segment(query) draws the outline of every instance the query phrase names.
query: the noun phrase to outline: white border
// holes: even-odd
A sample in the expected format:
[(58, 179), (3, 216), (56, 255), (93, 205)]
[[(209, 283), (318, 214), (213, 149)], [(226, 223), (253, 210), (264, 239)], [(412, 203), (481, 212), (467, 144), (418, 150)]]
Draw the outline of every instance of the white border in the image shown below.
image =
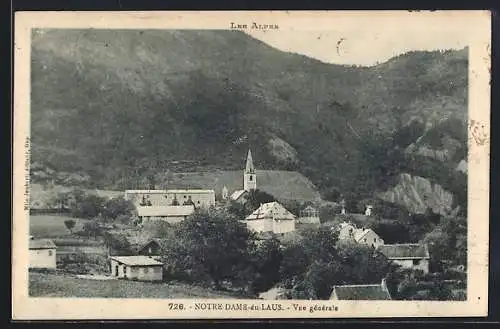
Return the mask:
[[(313, 318), (364, 317), (430, 317), (453, 316), (483, 316), (487, 315), (488, 285), (489, 161), (490, 93), (490, 13), (486, 11), (445, 11), (410, 13), (401, 11), (363, 12), (242, 12), (231, 12), (17, 12), (15, 16), (14, 146), (13, 191), (13, 237), (12, 255), (13, 299), (12, 309), (13, 319), (19, 320), (90, 319), (189, 319), (230, 318)], [(485, 143), (477, 143), (470, 137), (468, 163), (469, 180), (468, 277), (468, 301), (461, 302), (361, 301), (349, 302), (333, 301), (272, 301), (286, 308), (295, 304), (306, 306), (307, 310), (302, 312), (246, 311), (239, 312), (217, 311), (194, 311), (194, 304), (201, 300), (108, 299), (30, 298), (27, 293), (28, 274), (26, 270), (28, 254), (29, 216), (23, 205), (25, 185), (25, 150), (23, 145), (29, 132), (30, 86), (30, 29), (35, 28), (114, 28), (169, 29), (173, 28), (202, 29), (227, 29), (231, 21), (261, 21), (279, 24), (280, 30), (299, 29), (314, 31), (364, 26), (363, 20), (377, 20), (396, 29), (411, 26), (429, 32), (429, 38), (433, 37), (431, 32), (441, 28), (446, 30), (447, 20), (458, 20), (463, 22), (463, 32), (469, 43), (469, 119), (481, 124), (489, 140)], [(311, 305), (338, 305), (338, 312), (308, 312)], [(245, 301), (217, 299), (202, 302), (259, 304), (270, 302), (257, 300)], [(185, 311), (168, 311), (167, 303), (180, 302), (187, 306)]]

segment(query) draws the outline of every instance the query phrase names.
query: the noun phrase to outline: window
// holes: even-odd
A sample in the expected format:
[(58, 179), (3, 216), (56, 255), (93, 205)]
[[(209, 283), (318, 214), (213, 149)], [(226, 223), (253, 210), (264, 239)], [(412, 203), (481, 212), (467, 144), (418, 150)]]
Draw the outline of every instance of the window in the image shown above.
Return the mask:
[(187, 198), (186, 194), (185, 196), (184, 194), (184, 198)]
[(377, 241), (377, 239), (375, 237), (374, 240), (375, 244)]
[(249, 180), (252, 181), (253, 180), (253, 176), (251, 175), (250, 174)]
[(49, 256), (52, 256), (53, 255), (53, 251), (51, 250), (49, 250), (48, 253)]
[(420, 260), (418, 259), (414, 259), (413, 261), (413, 265), (419, 265), (420, 264)]

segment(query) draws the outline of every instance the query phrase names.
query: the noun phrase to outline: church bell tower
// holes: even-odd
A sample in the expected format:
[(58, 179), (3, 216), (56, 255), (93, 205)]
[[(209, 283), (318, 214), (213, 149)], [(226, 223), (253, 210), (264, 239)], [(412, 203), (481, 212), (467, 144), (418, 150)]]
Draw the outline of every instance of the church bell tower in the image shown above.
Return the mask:
[(256, 172), (253, 163), (252, 154), (251, 156), (251, 152), (249, 149), (247, 156), (246, 163), (246, 167), (244, 173), (244, 190), (246, 191), (255, 190), (256, 188)]

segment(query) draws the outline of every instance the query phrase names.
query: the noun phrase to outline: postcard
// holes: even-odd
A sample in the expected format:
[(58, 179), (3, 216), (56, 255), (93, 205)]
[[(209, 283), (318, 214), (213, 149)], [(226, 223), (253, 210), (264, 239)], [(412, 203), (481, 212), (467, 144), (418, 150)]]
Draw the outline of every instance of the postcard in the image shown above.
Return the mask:
[(486, 316), (488, 301), (490, 81), (490, 11), (246, 11), (158, 12), (19, 12), (15, 13), (12, 278), (14, 320), (149, 319), (246, 319)]

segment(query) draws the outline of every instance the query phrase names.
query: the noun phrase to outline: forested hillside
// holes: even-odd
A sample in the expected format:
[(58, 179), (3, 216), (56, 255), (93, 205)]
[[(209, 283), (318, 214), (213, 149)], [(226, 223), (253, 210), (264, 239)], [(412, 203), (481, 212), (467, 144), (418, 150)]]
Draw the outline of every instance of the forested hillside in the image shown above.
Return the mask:
[(106, 189), (125, 189), (140, 178), (169, 172), (209, 172), (215, 169), (240, 170), (248, 148), (252, 148), (256, 168), (264, 170), (293, 170), (304, 174), (318, 187), (324, 198), (336, 200), (341, 194), (348, 198), (364, 199), (397, 186), (403, 173), (421, 177), (453, 194), (453, 206), (465, 203), (467, 175), (455, 169), (461, 160), (466, 160), (467, 74), (467, 50), (439, 52), (416, 52), (405, 54), (373, 67), (350, 67), (323, 63), (307, 57), (280, 51), (237, 31), (183, 31), (44, 30), (33, 32), (31, 113), (33, 181), (46, 180), (62, 172), (84, 178), (78, 183)]

